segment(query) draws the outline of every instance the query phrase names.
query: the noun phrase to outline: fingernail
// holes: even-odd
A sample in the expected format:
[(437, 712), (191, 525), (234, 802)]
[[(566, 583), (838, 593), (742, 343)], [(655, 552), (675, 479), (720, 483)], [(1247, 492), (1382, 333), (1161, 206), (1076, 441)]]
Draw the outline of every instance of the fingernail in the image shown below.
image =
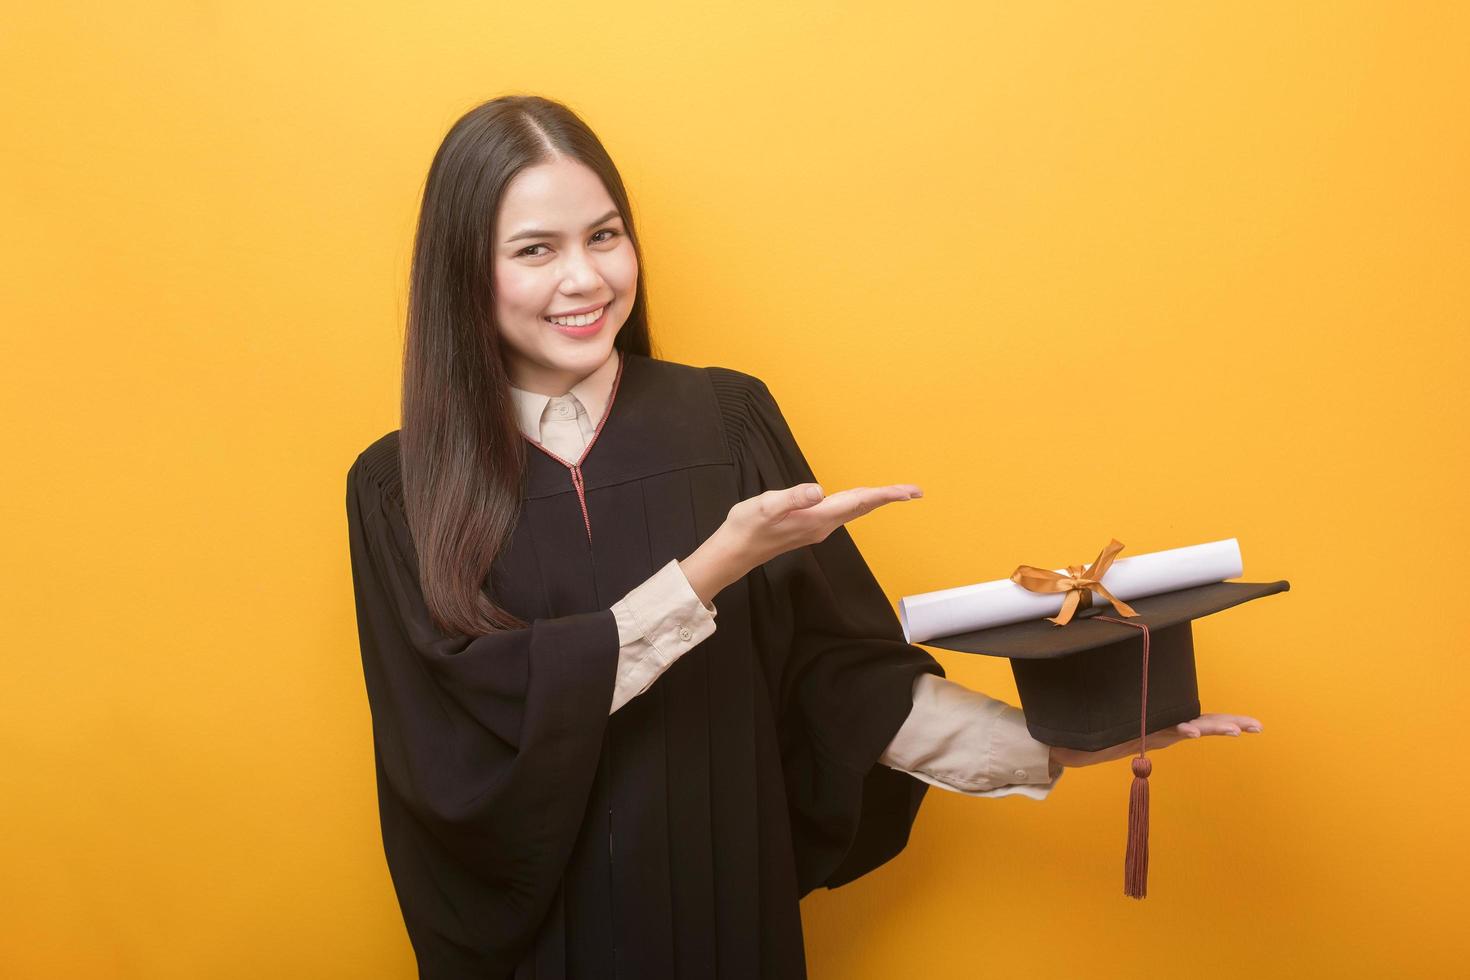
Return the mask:
[(1196, 731), (1192, 731), (1186, 734), (1191, 738), (1197, 738), (1201, 737), (1201, 733)]
[(914, 492), (911, 496), (914, 497), (922, 497), (925, 495), (921, 489)]
[(812, 487), (808, 487), (806, 493), (809, 500), (818, 501), (822, 499), (823, 493), (819, 486)]
[(1237, 737), (1240, 735), (1240, 731), (1236, 729), (1231, 729), (1226, 732), (1233, 737)]
[(1248, 726), (1246, 730), (1250, 732), (1257, 733), (1261, 732), (1262, 730), (1261, 726), (1251, 725), (1253, 726)]

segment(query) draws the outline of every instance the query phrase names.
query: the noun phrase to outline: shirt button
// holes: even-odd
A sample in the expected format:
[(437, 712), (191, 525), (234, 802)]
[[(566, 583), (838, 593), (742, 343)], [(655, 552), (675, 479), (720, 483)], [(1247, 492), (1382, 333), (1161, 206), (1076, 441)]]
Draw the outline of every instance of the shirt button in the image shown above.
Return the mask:
[(681, 625), (677, 628), (677, 633), (680, 639), (687, 642), (692, 638), (692, 631), (687, 626)]
[(1025, 779), (1027, 774), (1026, 770), (1022, 769), (1016, 769), (1013, 774), (1015, 777)]
[(555, 412), (558, 417), (565, 418), (570, 415), (570, 406), (564, 404), (556, 405)]

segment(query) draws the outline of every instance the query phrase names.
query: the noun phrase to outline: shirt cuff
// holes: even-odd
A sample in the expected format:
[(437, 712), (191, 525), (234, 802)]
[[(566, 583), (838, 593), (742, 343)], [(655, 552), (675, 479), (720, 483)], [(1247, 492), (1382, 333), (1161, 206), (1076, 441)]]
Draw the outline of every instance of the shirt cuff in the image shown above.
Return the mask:
[(643, 692), (680, 656), (712, 634), (715, 629), (716, 606), (702, 602), (694, 591), (677, 560), (671, 560), (612, 606), (620, 645), (617, 673), (611, 710), (615, 711), (625, 703)]
[(1022, 710), (936, 675), (922, 674), (913, 683), (913, 710), (879, 761), (935, 786), (964, 795), (995, 797), (1020, 794), (1038, 800), (1046, 798), (1060, 778), (1064, 767), (1050, 763), (1050, 747), (1029, 735)]

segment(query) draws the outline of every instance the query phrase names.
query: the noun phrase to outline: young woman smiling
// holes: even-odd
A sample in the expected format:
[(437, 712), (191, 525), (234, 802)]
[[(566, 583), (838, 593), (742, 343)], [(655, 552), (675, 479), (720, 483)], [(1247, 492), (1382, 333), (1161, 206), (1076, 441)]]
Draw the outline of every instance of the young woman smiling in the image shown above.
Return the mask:
[[(929, 785), (972, 796), (1047, 795), (1066, 766), (1133, 755), (1136, 742), (1098, 753), (1067, 753), (1031, 739), (1018, 709), (949, 681), (929, 653), (906, 642), (891, 606), (843, 525), (881, 506), (922, 496), (912, 483), (822, 492), (768, 386), (747, 372), (667, 362), (653, 355), (639, 244), (622, 180), (599, 140), (571, 110), (544, 98), (515, 96), (484, 103), (455, 123), (434, 158), (425, 187), (412, 264), (400, 427), (368, 445), (347, 474), (347, 514), (362, 659), (371, 712), (385, 854), (422, 977), (803, 978), (800, 896), (853, 880), (899, 853)], [(1236, 734), (1255, 719), (1214, 714), (1150, 738), (1150, 749), (1200, 734)]]

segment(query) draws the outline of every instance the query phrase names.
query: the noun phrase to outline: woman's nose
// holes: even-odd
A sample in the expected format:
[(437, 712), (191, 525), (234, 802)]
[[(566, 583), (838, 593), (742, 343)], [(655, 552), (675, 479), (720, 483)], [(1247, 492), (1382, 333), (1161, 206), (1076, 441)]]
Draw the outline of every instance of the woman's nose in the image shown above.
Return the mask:
[(586, 254), (579, 251), (568, 254), (563, 272), (564, 284), (568, 287), (568, 291), (582, 292), (597, 289), (601, 283), (601, 277)]

